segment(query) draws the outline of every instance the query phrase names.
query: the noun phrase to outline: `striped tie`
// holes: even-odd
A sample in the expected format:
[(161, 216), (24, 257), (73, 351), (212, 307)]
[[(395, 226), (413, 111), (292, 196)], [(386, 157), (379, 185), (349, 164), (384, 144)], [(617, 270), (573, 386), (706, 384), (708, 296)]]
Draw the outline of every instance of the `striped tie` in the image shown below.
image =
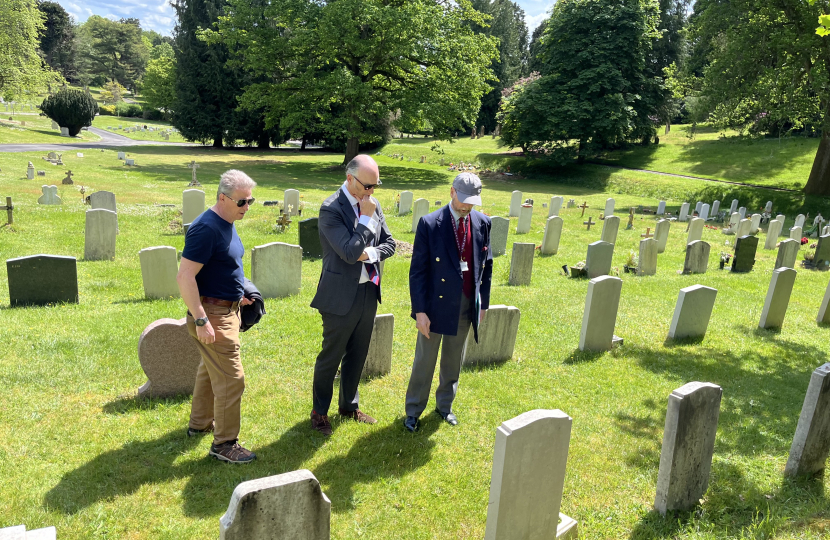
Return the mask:
[[(370, 281), (379, 287), (379, 276), (375, 266), (375, 264), (366, 262), (364, 265), (367, 271), (368, 276)], [(358, 202), (357, 206), (358, 216), (361, 216), (360, 206)]]

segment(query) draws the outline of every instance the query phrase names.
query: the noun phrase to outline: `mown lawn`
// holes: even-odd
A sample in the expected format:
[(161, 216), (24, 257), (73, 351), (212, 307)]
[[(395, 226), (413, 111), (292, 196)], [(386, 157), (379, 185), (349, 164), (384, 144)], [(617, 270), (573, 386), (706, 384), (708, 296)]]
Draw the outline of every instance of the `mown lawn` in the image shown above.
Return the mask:
[(92, 142), (100, 140), (98, 136), (88, 131), (83, 130), (74, 138), (61, 137), (60, 130), (52, 129), (50, 118), (33, 113), (17, 114), (12, 117), (4, 115), (0, 122), (0, 144), (46, 143), (51, 144), (60, 144), (70, 142)]
[[(736, 538), (819, 539), (830, 533), (827, 479), (788, 481), (781, 476), (811, 372), (827, 359), (828, 328), (816, 326), (815, 317), (830, 275), (800, 269), (782, 331), (757, 330), (776, 252), (759, 250), (755, 271), (740, 276), (717, 270), (717, 257), (735, 239), (705, 228), (704, 237), (713, 247), (707, 275), (678, 276), (684, 260), (685, 225), (672, 224), (667, 251), (659, 257), (657, 276), (639, 278), (625, 273), (616, 332), (626, 343), (611, 353), (587, 354), (576, 350), (588, 281), (565, 278), (560, 266), (584, 260), (587, 243), (600, 239), (601, 226), (587, 231), (581, 221), (599, 214), (607, 197), (615, 196), (619, 215), (632, 205), (655, 206), (660, 196), (675, 210), (686, 196), (710, 196), (707, 183), (590, 166), (568, 169), (550, 177), (485, 177), (484, 212), (506, 217), (513, 189), (537, 201), (530, 235), (515, 235), (515, 217), (508, 241), (541, 243), (547, 211), (540, 206), (554, 194), (587, 202), (590, 208), (562, 210), (565, 225), (559, 254), (535, 259), (531, 286), (508, 287), (509, 254), (495, 260), (491, 303), (517, 306), (522, 314), (514, 357), (506, 363), (463, 371), (455, 408), (461, 423), (454, 429), (425, 414), (423, 431), (412, 436), (402, 428), (403, 402), (416, 336), (409, 314), (408, 259), (398, 255), (386, 262), (382, 312), (396, 317), (392, 373), (361, 385), (361, 407), (380, 421), (373, 426), (334, 422), (335, 434), (326, 440), (308, 428), (312, 370), (321, 339), (320, 316), (309, 307), (320, 271), (320, 261), (304, 260), (301, 295), (267, 301), (268, 316), (242, 338), (247, 387), (243, 402), (242, 441), (260, 455), (256, 463), (243, 467), (223, 465), (206, 457), (209, 441), (186, 438), (189, 398), (137, 401), (134, 391), (146, 381), (137, 359), (136, 344), (143, 327), (159, 318), (184, 316), (182, 301), (144, 301), (137, 251), (153, 245), (184, 246), (175, 211), (153, 205), (179, 202), (192, 173), (185, 165), (195, 159), (210, 202), (222, 171), (239, 167), (260, 183), (253, 193), (259, 201), (282, 198), (283, 189), (299, 188), (305, 203), (303, 217), (315, 216), (320, 202), (342, 182), (341, 155), (284, 151), (217, 151), (209, 148), (133, 147), (128, 152), (138, 166), (124, 168), (113, 150), (63, 158), (79, 185), (117, 193), (120, 231), (114, 262), (83, 262), (84, 207), (77, 186), (58, 186), (65, 203), (57, 208), (36, 205), (42, 183), (59, 183), (62, 174), (48, 172), (48, 179), (24, 180), (25, 163), (46, 153), (0, 154), (0, 195), (15, 197), (15, 228), (0, 228), (0, 259), (43, 253), (78, 257), (80, 304), (9, 309), (5, 266), (0, 266), (0, 400), (0, 424), (6, 433), (0, 442), (0, 526), (24, 523), (30, 528), (55, 525), (60, 538), (213, 539), (234, 487), (242, 481), (307, 467), (316, 475), (332, 502), (332, 538), (481, 538), (484, 534), (495, 429), (503, 421), (535, 408), (560, 408), (574, 419), (562, 511), (578, 520), (581, 538), (691, 539)], [(652, 512), (667, 396), (677, 387), (694, 380), (718, 383), (724, 390), (710, 489), (697, 511), (662, 518)], [(440, 167), (378, 156), (384, 187), (377, 193), (395, 238), (412, 243), (411, 216), (398, 217), (393, 210), (395, 195), (405, 188), (430, 201), (447, 203), (452, 172)], [(706, 339), (694, 343), (665, 341), (679, 288), (698, 283), (719, 289)], [(276, 209), (257, 204), (237, 227), (247, 250), (272, 241), (297, 242), (296, 222), (283, 235), (273, 232)], [(826, 209), (828, 201), (745, 189), (747, 207), (771, 198), (793, 218), (796, 211)], [(620, 230), (613, 265), (619, 270), (654, 218), (637, 215), (633, 231)]]

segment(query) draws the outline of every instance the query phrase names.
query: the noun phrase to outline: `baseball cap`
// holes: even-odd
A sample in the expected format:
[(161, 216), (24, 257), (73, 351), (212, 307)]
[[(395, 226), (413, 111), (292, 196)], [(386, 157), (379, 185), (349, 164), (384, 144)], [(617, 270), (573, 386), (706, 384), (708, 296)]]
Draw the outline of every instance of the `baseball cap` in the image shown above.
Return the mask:
[(480, 194), (482, 189), (482, 185), (481, 181), (477, 175), (468, 172), (464, 172), (457, 175), (453, 182), (453, 188), (455, 188), (459, 202), (465, 204), (470, 204), (481, 205), (481, 199)]

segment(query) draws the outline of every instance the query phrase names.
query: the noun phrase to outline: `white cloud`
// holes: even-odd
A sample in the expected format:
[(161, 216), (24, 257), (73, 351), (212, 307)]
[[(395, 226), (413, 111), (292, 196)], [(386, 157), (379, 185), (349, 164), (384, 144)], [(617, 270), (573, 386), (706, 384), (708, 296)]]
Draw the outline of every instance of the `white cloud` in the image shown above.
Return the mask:
[(531, 16), (526, 14), (525, 18), (529, 33), (531, 33), (545, 20), (550, 17), (550, 13), (544, 12), (539, 14)]

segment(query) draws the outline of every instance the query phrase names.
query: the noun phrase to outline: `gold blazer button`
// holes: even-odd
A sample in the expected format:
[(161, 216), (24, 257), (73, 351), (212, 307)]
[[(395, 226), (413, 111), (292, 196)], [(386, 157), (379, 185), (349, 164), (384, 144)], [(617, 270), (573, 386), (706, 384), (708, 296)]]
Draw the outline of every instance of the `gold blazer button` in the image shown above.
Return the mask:
[(440, 258), (438, 257), (435, 258), (436, 262), (440, 262)]
[(439, 294), (439, 298), (441, 299), (444, 297), (440, 295)]

